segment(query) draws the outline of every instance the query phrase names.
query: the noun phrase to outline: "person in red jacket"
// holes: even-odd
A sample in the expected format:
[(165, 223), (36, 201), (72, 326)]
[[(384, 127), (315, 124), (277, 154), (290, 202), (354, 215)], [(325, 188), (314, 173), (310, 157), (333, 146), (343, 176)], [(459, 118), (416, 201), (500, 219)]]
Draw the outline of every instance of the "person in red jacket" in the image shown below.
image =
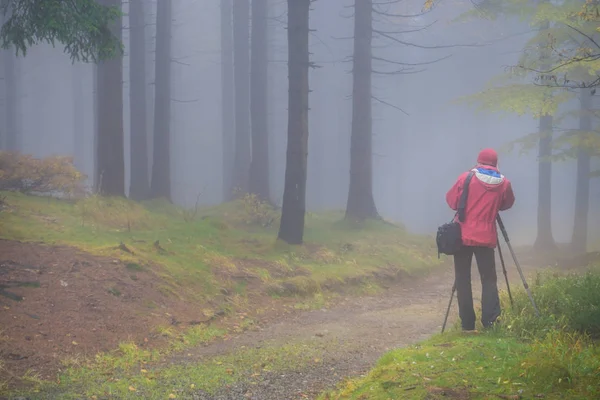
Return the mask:
[[(499, 211), (507, 210), (513, 206), (515, 199), (510, 181), (500, 173), (497, 167), (498, 161), (497, 153), (492, 149), (484, 149), (478, 155), (476, 167), (471, 170), (474, 174), (469, 185), (464, 221), (460, 223), (461, 227), (463, 248), (454, 256), (455, 272), (455, 278), (461, 323), (463, 331), (474, 331), (476, 318), (473, 306), (471, 279), (471, 266), (473, 255), (475, 256), (481, 279), (482, 289), (482, 313), (481, 320), (484, 327), (490, 327), (495, 323), (501, 312), (498, 292), (494, 250), (497, 245), (496, 217)], [(467, 175), (469, 171), (460, 175), (456, 182), (446, 194), (446, 201), (451, 209), (457, 210)]]

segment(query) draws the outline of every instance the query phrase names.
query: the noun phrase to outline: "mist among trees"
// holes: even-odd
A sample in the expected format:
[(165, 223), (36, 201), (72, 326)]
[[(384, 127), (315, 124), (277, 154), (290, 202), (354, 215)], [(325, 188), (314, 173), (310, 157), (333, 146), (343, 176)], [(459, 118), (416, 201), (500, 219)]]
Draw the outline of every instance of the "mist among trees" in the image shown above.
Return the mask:
[(451, 217), (442, 196), (459, 173), (473, 166), (478, 149), (495, 146), (500, 152), (500, 169), (512, 181), (518, 203), (504, 218), (516, 241), (534, 245), (541, 252), (554, 249), (557, 243), (569, 242), (573, 250), (581, 253), (598, 240), (600, 184), (596, 178), (600, 151), (597, 108), (598, 63), (597, 20), (592, 5), (573, 1), (512, 4), (499, 0), (488, 0), (474, 5), (447, 1), (437, 3), (372, 0), (213, 0), (209, 1), (103, 0), (57, 1), (15, 0), (3, 2), (1, 69), (1, 148), (36, 156), (69, 155), (88, 178), (89, 190), (107, 196), (126, 196), (137, 201), (160, 199), (185, 207), (212, 205), (251, 195), (281, 212), (278, 238), (291, 244), (302, 244), (306, 211), (344, 210), (344, 219), (359, 224), (374, 218), (405, 225), (411, 231), (433, 233), (437, 225)]

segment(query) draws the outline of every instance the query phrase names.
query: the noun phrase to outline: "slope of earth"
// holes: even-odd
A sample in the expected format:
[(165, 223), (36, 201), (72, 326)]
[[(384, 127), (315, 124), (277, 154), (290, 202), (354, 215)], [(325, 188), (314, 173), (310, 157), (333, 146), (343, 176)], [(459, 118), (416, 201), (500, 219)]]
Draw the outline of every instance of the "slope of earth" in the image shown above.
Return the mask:
[[(37, 399), (93, 397), (99, 399), (117, 399), (134, 398), (163, 399), (174, 393), (181, 399), (302, 399), (314, 397), (324, 389), (331, 387), (344, 377), (364, 372), (384, 351), (424, 339), (441, 326), (452, 275), (448, 271), (423, 279), (398, 284), (375, 296), (345, 297), (330, 308), (305, 311), (297, 311), (252, 328), (246, 332), (230, 335), (199, 347), (191, 348), (162, 357), (159, 361), (141, 361), (136, 358), (131, 369), (116, 368), (115, 363), (108, 369), (67, 359), (74, 368), (64, 370), (60, 377), (60, 384), (42, 385), (41, 390), (23, 397)], [(147, 327), (133, 321), (132, 330), (146, 331)], [(62, 340), (64, 346), (72, 349), (71, 336)], [(143, 340), (135, 351), (144, 352)], [(66, 329), (55, 333), (60, 340)], [(61, 356), (74, 356), (68, 351), (63, 351)], [(73, 339), (84, 342), (83, 336)], [(145, 380), (147, 376), (152, 376), (152, 381)], [(13, 348), (7, 342), (6, 350)], [(62, 346), (56, 344), (53, 351)]]
[(401, 227), (381, 222), (358, 225), (343, 223), (340, 213), (307, 216), (306, 245), (299, 247), (287, 247), (275, 242), (278, 211), (250, 197), (217, 208), (186, 211), (159, 202), (140, 204), (121, 199), (93, 197), (70, 201), (3, 192), (0, 214), (0, 384), (36, 384), (44, 380), (53, 380), (70, 365), (92, 359), (98, 353), (130, 346), (163, 354), (258, 325), (300, 310), (324, 308), (345, 296), (350, 297), (376, 293), (399, 282), (424, 275), (439, 266), (432, 238), (411, 235)]
[(55, 247), (32, 243), (0, 240), (0, 357), (5, 361), (4, 372), (18, 377), (30, 371), (42, 379), (53, 379), (64, 360), (75, 357), (92, 356), (99, 352), (113, 350), (121, 341), (130, 340), (142, 343), (150, 337), (153, 342), (161, 342), (161, 336), (151, 334), (155, 326), (171, 326), (173, 319), (188, 320), (205, 318), (195, 304), (182, 301), (162, 293), (156, 285), (156, 278), (151, 272), (136, 264), (126, 264), (117, 259), (95, 256), (67, 247)]
[[(22, 374), (41, 391), (29, 398), (161, 398), (237, 399), (241, 396), (260, 399), (310, 398), (346, 376), (364, 371), (387, 349), (419, 341), (441, 327), (453, 277), (449, 268), (420, 281), (414, 278), (438, 265), (430, 238), (414, 238), (400, 228), (385, 224), (357, 227), (340, 225), (338, 215), (308, 216), (307, 245), (294, 249), (272, 246), (275, 233), (271, 220), (277, 213), (249, 200), (216, 210), (203, 211), (202, 217), (194, 218), (175, 209), (104, 199), (92, 199), (71, 203), (10, 194), (8, 212), (0, 212), (0, 235), (10, 239), (44, 240), (55, 245), (1, 241), (2, 330), (0, 370), (9, 373), (11, 382)], [(117, 348), (115, 352), (87, 358), (99, 351)], [(519, 285), (518, 275), (513, 269), (510, 276)], [(155, 352), (163, 344), (171, 351)]]
[[(401, 283), (378, 295), (358, 298), (345, 298), (332, 308), (294, 313), (245, 333), (171, 355), (156, 362), (149, 360), (142, 354), (127, 357), (132, 368), (115, 370), (101, 365), (88, 365), (68, 370), (62, 377), (61, 384), (44, 388), (34, 399), (93, 397), (99, 399), (120, 399), (137, 398), (158, 399), (169, 398), (215, 400), (242, 399), (300, 399), (313, 398), (324, 389), (331, 388), (343, 378), (365, 373), (385, 351), (420, 341), (435, 333), (441, 326), (449, 297), (452, 278), (451, 268), (423, 280)], [(521, 283), (515, 270), (509, 272), (513, 285)], [(456, 322), (456, 305), (451, 310), (450, 323)], [(478, 285), (474, 284), (475, 300), (478, 303)], [(474, 273), (473, 280), (479, 277)]]
[[(235, 346), (281, 346), (285, 343), (301, 342), (315, 359), (298, 365), (260, 375), (228, 385), (213, 393), (193, 393), (182, 398), (209, 400), (230, 400), (242, 398), (259, 399), (311, 399), (348, 376), (359, 376), (367, 372), (385, 352), (422, 341), (441, 329), (450, 296), (453, 277), (452, 269), (448, 269), (419, 282), (392, 288), (383, 295), (356, 299), (346, 299), (342, 304), (329, 310), (312, 311), (270, 326), (263, 331), (244, 334)], [(219, 354), (224, 348), (216, 344), (181, 358), (175, 358), (172, 362), (179, 363), (196, 359), (199, 353), (204, 356)], [(474, 301), (477, 309), (480, 301), (479, 275), (474, 267), (473, 280)], [(450, 311), (448, 329), (458, 320), (456, 299)], [(512, 270), (508, 273), (512, 287), (521, 283), (516, 271)], [(526, 267), (524, 270), (531, 282), (535, 269)], [(501, 280), (500, 289), (504, 290)]]

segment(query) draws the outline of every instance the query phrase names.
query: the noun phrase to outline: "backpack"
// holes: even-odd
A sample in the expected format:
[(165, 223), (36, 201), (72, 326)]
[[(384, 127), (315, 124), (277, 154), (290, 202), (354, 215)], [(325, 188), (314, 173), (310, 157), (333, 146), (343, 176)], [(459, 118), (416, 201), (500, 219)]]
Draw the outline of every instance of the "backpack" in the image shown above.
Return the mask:
[(474, 173), (472, 170), (466, 178), (463, 190), (460, 198), (457, 212), (451, 222), (441, 225), (438, 229), (436, 239), (438, 250), (438, 258), (440, 258), (440, 254), (453, 255), (457, 253), (462, 247), (462, 233), (460, 224), (455, 220), (457, 215), (460, 222), (464, 222), (466, 204), (469, 186)]

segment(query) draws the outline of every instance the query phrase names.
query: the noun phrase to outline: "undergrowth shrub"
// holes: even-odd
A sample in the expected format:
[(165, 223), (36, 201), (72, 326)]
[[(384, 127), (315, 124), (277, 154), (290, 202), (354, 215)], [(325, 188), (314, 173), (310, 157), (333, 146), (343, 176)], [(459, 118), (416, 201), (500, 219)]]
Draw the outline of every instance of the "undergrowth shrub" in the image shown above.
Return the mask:
[(600, 269), (592, 269), (583, 274), (570, 273), (565, 275), (551, 272), (538, 273), (531, 288), (534, 299), (541, 315), (536, 317), (529, 298), (524, 290), (520, 289), (513, 293), (514, 309), (510, 305), (507, 296), (502, 296), (504, 310), (502, 330), (517, 337), (531, 340), (529, 350), (524, 356), (520, 365), (523, 377), (539, 390), (546, 392), (553, 392), (585, 394), (587, 398), (598, 398), (600, 391), (597, 384), (600, 380), (600, 347), (596, 344), (600, 336)]
[(535, 340), (520, 365), (523, 371), (523, 376), (540, 390), (550, 392), (557, 390), (562, 391), (575, 388), (579, 394), (587, 391), (591, 391), (589, 398), (597, 398), (595, 395), (600, 393), (597, 384), (600, 380), (600, 347), (594, 346), (592, 341), (586, 336), (577, 332), (572, 332), (557, 330), (553, 330), (548, 332), (544, 339)]
[(243, 221), (245, 224), (252, 225), (257, 225), (266, 228), (271, 227), (279, 217), (279, 213), (267, 202), (260, 199), (256, 194), (246, 193), (241, 198), (244, 212)]
[(0, 191), (16, 191), (27, 194), (52, 194), (66, 196), (83, 195), (85, 191), (83, 181), (86, 177), (74, 167), (72, 157), (52, 156), (41, 159), (36, 158), (30, 155), (13, 152), (0, 151)]
[(533, 338), (544, 336), (554, 329), (584, 333), (595, 339), (600, 339), (600, 269), (596, 268), (581, 275), (575, 274), (560, 275), (551, 273), (538, 273), (532, 289), (533, 296), (541, 314), (538, 318), (535, 314), (529, 299), (524, 290), (520, 290), (513, 292), (514, 308), (511, 307), (505, 296), (502, 301), (504, 310), (503, 321), (504, 329), (517, 336)]

